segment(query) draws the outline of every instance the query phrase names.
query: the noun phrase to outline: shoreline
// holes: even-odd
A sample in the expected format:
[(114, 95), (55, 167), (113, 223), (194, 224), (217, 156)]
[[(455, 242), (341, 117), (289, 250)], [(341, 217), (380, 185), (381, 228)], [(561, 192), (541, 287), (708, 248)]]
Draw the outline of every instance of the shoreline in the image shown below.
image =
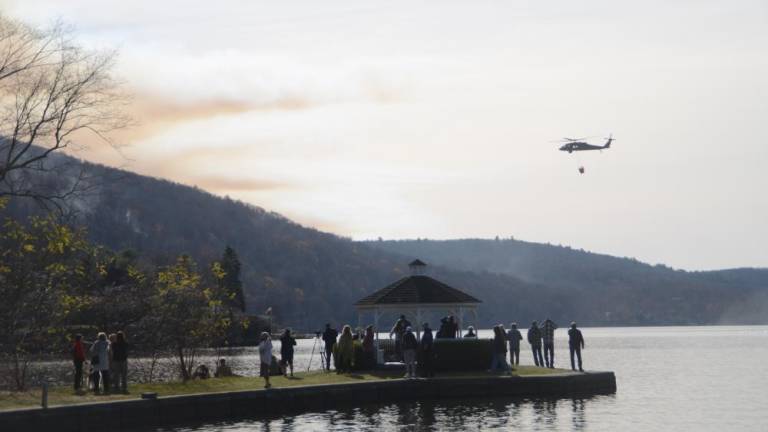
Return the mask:
[(24, 408), (0, 411), (0, 430), (48, 431), (53, 424), (58, 432), (79, 432), (89, 430), (134, 430), (196, 422), (271, 415), (275, 414), (320, 411), (344, 405), (351, 406), (408, 400), (486, 397), (552, 397), (585, 396), (616, 393), (616, 382), (614, 372), (597, 372), (575, 373), (568, 372), (543, 375), (515, 376), (455, 376), (409, 379), (396, 378), (327, 384), (305, 385), (267, 389), (255, 389), (170, 396), (162, 396), (154, 400), (133, 399), (64, 405), (47, 408)]

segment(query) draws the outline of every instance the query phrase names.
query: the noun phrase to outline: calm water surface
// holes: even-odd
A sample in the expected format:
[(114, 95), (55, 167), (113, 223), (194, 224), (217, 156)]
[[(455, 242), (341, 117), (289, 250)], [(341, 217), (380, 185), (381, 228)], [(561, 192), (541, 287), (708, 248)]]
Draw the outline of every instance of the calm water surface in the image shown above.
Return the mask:
[[(516, 399), (508, 398), (426, 401), (364, 406), (267, 419), (243, 419), (153, 431), (304, 431), (433, 430), (437, 431), (504, 430), (564, 431), (571, 430), (604, 431), (768, 431), (768, 326), (732, 327), (583, 328), (586, 341), (584, 357), (586, 370), (612, 370), (616, 372), (618, 390), (615, 395), (581, 399)], [(557, 330), (556, 363), (557, 367), (569, 367), (566, 330)], [(532, 364), (531, 352), (525, 348), (521, 353), (523, 363)], [(303, 341), (301, 351), (312, 347), (311, 341)]]

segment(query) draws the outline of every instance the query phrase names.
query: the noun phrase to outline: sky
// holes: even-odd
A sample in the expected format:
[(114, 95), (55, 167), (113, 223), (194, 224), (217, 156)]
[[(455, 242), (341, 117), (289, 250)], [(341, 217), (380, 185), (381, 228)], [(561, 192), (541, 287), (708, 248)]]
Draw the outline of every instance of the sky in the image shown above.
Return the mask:
[[(80, 157), (192, 185), (276, 211), (300, 223), (356, 239), (505, 237), (558, 244), (692, 270), (768, 265), (768, 3), (763, 0), (535, 1), (467, 0), (362, 2), (358, 1), (218, 1), (0, 0), (0, 10), (7, 15), (41, 27), (60, 19), (71, 26), (84, 47), (119, 50), (115, 72), (133, 98), (129, 110), (138, 124), (114, 136), (124, 146), (120, 152), (95, 144)], [(609, 133), (617, 139), (608, 151), (572, 154), (557, 151), (560, 137), (588, 137), (600, 145)]]

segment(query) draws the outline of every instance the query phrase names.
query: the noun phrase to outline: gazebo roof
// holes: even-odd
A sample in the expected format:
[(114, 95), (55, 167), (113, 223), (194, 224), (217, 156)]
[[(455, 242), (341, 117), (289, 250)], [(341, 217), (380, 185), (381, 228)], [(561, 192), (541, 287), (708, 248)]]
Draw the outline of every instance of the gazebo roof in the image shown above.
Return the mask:
[(428, 276), (422, 275), (413, 275), (401, 279), (367, 296), (355, 303), (357, 307), (388, 305), (423, 304), (454, 304), (481, 303), (481, 301), (472, 296)]

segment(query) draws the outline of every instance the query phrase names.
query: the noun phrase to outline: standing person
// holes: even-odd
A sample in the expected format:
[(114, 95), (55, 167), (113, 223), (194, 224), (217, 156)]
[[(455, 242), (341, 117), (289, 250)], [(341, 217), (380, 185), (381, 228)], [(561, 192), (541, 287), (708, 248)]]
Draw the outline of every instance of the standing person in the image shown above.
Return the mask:
[(99, 382), (101, 378), (104, 394), (108, 394), (110, 390), (110, 345), (107, 336), (104, 332), (99, 332), (97, 340), (90, 348), (89, 353), (92, 357), (92, 361), (91, 361), (94, 371), (93, 377), (94, 389), (94, 394), (99, 394)]
[(433, 352), (434, 340), (432, 330), (427, 322), (423, 323), (423, 332), (420, 345), (421, 351), (421, 362), (420, 366), (425, 377), (434, 377), (434, 366), (433, 362), (434, 356)]
[(473, 326), (469, 326), (467, 330), (468, 330), (466, 334), (462, 337), (467, 338), (477, 338), (477, 335)]
[(374, 339), (375, 337), (374, 331), (372, 325), (368, 325), (365, 330), (365, 334), (363, 338), (362, 345), (366, 363), (364, 367), (372, 369), (376, 366), (376, 355)]
[(541, 342), (542, 338), (541, 333), (537, 321), (533, 321), (527, 333), (527, 339), (531, 347), (533, 354), (534, 362), (537, 367), (543, 367), (544, 365)]
[(281, 343), (281, 347), (280, 351), (281, 355), (281, 361), (284, 367), (284, 376), (288, 377), (287, 371), (290, 366), (290, 376), (293, 377), (293, 368), (294, 346), (297, 344), (295, 338), (292, 337), (290, 329), (285, 329), (283, 334), (280, 339)]
[(395, 348), (397, 359), (403, 361), (403, 337), (405, 333), (406, 326), (404, 317), (401, 314), (401, 318), (397, 320), (391, 330), (389, 336), (391, 340), (394, 334), (395, 343)]
[(416, 351), (418, 347), (418, 342), (410, 326), (407, 326), (403, 338), (403, 352), (404, 362), (406, 366), (406, 373), (405, 378), (416, 378)]
[(77, 393), (81, 389), (83, 378), (83, 364), (86, 360), (84, 347), (82, 341), (82, 334), (76, 334), (74, 338), (72, 349), (72, 357), (75, 370), (74, 379), (74, 389)]
[(112, 366), (113, 376), (111, 377), (115, 384), (115, 388), (123, 393), (127, 393), (127, 346), (123, 331), (118, 331), (115, 337), (115, 342), (111, 344), (112, 352)]
[(335, 349), (336, 361), (336, 367), (337, 373), (351, 372), (354, 365), (354, 348), (351, 328), (349, 325), (345, 325), (343, 329), (337, 345)]
[(452, 338), (456, 338), (461, 336), (460, 334), (460, 330), (457, 322), (455, 321), (454, 316), (450, 315), (448, 317), (448, 335), (445, 337)]
[(508, 366), (506, 362), (507, 346), (506, 335), (502, 325), (497, 325), (493, 327), (494, 337), (492, 341), (492, 358), (490, 372), (496, 372), (497, 370), (508, 371)]
[(551, 319), (547, 318), (544, 322), (542, 328), (542, 332), (544, 351), (544, 357), (547, 368), (554, 368), (554, 332), (558, 327)]
[(448, 329), (448, 317), (444, 317), (440, 319), (441, 323), (437, 332), (436, 333), (435, 338), (445, 338), (447, 337)]
[(583, 336), (580, 330), (578, 330), (575, 322), (572, 322), (569, 331), (568, 329), (570, 358), (572, 370), (576, 371), (574, 360), (574, 354), (576, 354), (578, 361), (578, 365), (579, 371), (583, 372), (581, 350), (584, 349), (585, 345)]
[[(326, 370), (330, 372), (330, 367), (331, 359), (333, 358), (334, 348), (337, 342), (338, 331), (331, 327), (330, 323), (327, 323), (324, 331), (322, 336), (325, 346), (325, 354)], [(335, 358), (334, 359), (334, 367), (336, 367)]]
[(270, 377), (270, 371), (272, 359), (272, 343), (270, 338), (270, 334), (262, 331), (258, 347), (260, 362), (260, 376), (264, 378), (265, 382), (265, 389), (271, 388)]
[(517, 328), (517, 323), (512, 323), (510, 329), (507, 334), (508, 344), (509, 342), (510, 362), (510, 366), (514, 369), (515, 366), (519, 365), (520, 341), (522, 340), (522, 336), (520, 332)]

